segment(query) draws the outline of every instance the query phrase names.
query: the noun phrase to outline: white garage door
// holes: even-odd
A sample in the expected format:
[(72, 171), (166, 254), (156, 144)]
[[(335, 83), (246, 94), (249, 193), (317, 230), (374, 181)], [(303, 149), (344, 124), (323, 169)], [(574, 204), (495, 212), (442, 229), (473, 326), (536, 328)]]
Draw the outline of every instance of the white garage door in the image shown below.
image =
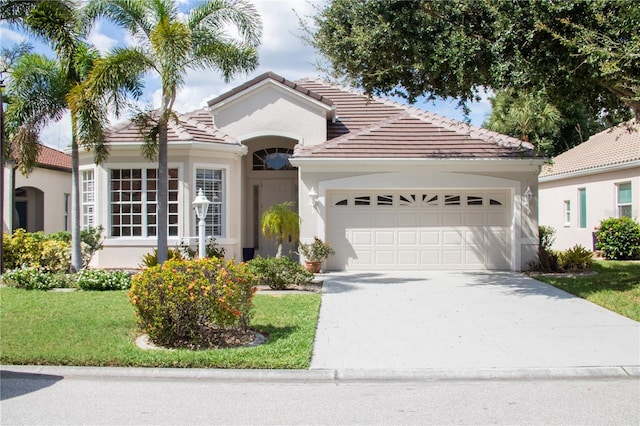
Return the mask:
[(511, 243), (510, 239), (511, 207), (506, 191), (427, 190), (406, 192), (381, 190), (354, 192), (329, 192), (327, 198), (327, 239), (337, 253), (328, 260), (328, 269), (333, 270), (407, 270), (432, 269), (453, 270), (462, 269), (471, 270), (484, 269), (503, 270), (510, 269)]

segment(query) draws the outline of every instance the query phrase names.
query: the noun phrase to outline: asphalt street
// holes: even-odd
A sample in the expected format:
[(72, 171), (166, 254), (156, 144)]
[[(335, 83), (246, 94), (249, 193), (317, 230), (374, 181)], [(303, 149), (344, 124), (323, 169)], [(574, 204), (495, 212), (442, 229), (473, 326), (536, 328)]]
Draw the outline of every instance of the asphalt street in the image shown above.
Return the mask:
[(156, 369), (148, 369), (148, 374), (131, 376), (80, 374), (76, 370), (67, 375), (32, 373), (6, 367), (2, 374), (2, 401), (0, 405), (0, 424), (5, 425), (35, 425), (46, 424), (75, 425), (105, 425), (152, 424), (156, 425), (201, 424), (218, 425), (321, 424), (325, 425), (380, 424), (593, 424), (640, 425), (640, 379), (636, 377), (596, 378), (488, 380), (303, 380), (280, 380), (276, 378), (244, 380), (188, 375), (183, 377), (158, 375)]

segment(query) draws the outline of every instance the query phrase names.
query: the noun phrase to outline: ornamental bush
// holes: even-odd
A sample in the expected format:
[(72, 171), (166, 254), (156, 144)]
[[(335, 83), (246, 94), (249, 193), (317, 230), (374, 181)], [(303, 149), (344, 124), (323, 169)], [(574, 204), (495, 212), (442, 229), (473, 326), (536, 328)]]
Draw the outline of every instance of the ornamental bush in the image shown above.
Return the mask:
[(65, 288), (73, 285), (73, 281), (70, 275), (62, 273), (53, 273), (45, 271), (39, 268), (31, 267), (26, 267), (8, 271), (4, 273), (2, 278), (4, 283), (19, 288), (30, 290), (49, 290), (55, 288)]
[[(61, 272), (69, 270), (71, 261), (71, 233), (64, 231), (51, 234), (45, 234), (41, 231), (30, 233), (19, 227), (13, 234), (4, 233), (3, 238), (3, 266), (6, 270), (25, 267), (41, 268), (46, 271)], [(94, 253), (102, 248), (102, 227), (92, 228), (81, 230), (81, 238), (82, 260), (84, 267), (88, 264)]]
[(609, 218), (602, 221), (596, 231), (596, 248), (602, 251), (605, 258), (616, 260), (625, 260), (634, 258), (640, 254), (640, 223), (628, 217), (621, 217), (619, 218)]
[(123, 290), (129, 289), (131, 286), (131, 276), (129, 273), (122, 271), (108, 271), (99, 269), (93, 270), (84, 269), (75, 274), (76, 285), (81, 289), (87, 291), (91, 290), (96, 291)]
[(245, 263), (237, 263), (216, 258), (206, 258), (194, 260), (173, 259), (146, 269), (133, 277), (129, 298), (135, 309), (140, 325), (154, 343), (169, 347), (203, 348), (217, 346), (216, 337), (222, 329), (239, 329), (246, 330), (251, 316), (252, 298), (255, 291), (254, 276)]
[(574, 247), (559, 253), (558, 257), (560, 265), (563, 270), (573, 270), (571, 271), (590, 269), (592, 264), (592, 259), (593, 253), (581, 245), (575, 245)]
[(256, 257), (248, 262), (250, 268), (257, 277), (260, 284), (267, 285), (272, 289), (280, 290), (285, 289), (291, 284), (302, 285), (306, 284), (312, 280), (314, 276), (311, 272), (306, 270), (298, 263), (287, 257), (269, 258)]

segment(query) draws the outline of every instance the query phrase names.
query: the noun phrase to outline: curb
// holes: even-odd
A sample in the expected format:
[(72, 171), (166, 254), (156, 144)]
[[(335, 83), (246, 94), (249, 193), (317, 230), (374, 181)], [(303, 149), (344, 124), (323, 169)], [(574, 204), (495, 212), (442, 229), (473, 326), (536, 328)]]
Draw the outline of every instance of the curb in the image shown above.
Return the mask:
[(255, 382), (374, 382), (413, 382), (446, 381), (553, 379), (573, 379), (640, 378), (640, 366), (579, 367), (563, 368), (463, 369), (369, 370), (346, 370), (324, 369), (298, 370), (266, 370), (163, 368), (92, 367), (1, 365), (0, 370), (8, 372), (37, 375), (58, 376), (66, 378), (89, 378), (174, 379)]

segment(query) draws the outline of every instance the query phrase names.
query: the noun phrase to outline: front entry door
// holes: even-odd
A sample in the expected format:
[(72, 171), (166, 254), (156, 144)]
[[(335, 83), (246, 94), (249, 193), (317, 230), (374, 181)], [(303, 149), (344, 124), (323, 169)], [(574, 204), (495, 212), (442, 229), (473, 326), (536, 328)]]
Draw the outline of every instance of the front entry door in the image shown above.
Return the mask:
[[(270, 256), (275, 256), (277, 248), (275, 239), (265, 237), (261, 231), (261, 221), (264, 211), (273, 205), (284, 202), (297, 200), (297, 185), (295, 179), (262, 179), (251, 186), (260, 193), (254, 194), (254, 222), (253, 231), (259, 235), (253, 239), (258, 242), (258, 249), (256, 253), (263, 257)], [(289, 243), (285, 243), (283, 247), (283, 254), (288, 256), (289, 252), (297, 251), (296, 245)], [(256, 212), (255, 207), (258, 207)]]

